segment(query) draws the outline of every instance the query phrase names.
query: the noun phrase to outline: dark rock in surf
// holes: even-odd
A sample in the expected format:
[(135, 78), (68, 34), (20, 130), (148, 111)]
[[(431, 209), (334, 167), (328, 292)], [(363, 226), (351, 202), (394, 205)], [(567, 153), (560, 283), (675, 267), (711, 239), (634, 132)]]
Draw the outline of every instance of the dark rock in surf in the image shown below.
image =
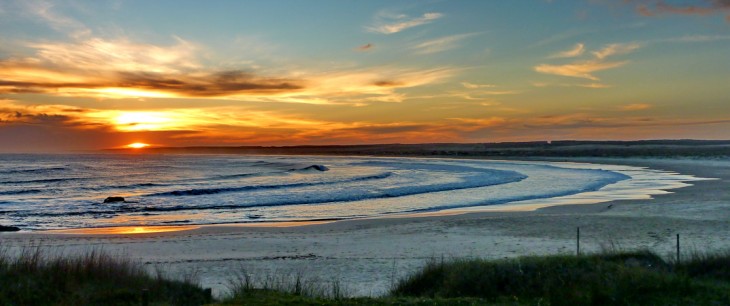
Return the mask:
[(125, 200), (123, 197), (111, 196), (113, 197), (108, 197), (102, 202), (105, 203), (110, 203), (121, 202), (125, 202)]
[(307, 167), (299, 169), (300, 170), (305, 170), (303, 171), (311, 170), (322, 171), (322, 172), (330, 170), (329, 169), (329, 168), (323, 165), (312, 165)]
[(0, 225), (0, 232), (13, 232), (20, 231), (20, 228), (13, 226), (6, 226)]

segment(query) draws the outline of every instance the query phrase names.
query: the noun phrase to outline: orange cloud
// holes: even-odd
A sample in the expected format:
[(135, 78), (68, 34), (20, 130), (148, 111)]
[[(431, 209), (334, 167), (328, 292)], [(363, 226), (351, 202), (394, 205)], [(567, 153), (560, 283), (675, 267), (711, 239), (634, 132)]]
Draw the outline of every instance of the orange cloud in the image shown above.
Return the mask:
[(369, 51), (373, 49), (374, 47), (375, 46), (371, 43), (367, 43), (367, 44), (360, 46), (355, 49), (358, 51)]
[(643, 103), (638, 103), (636, 104), (630, 104), (622, 106), (621, 105), (621, 110), (628, 111), (632, 111), (645, 110), (650, 108), (654, 105)]
[(723, 0), (705, 0), (695, 1), (697, 4), (681, 3), (682, 4), (669, 3), (664, 0), (629, 0), (625, 2), (636, 3), (636, 9), (641, 15), (648, 16), (652, 16), (665, 13), (671, 14), (694, 15), (707, 15), (719, 12), (725, 12), (730, 11), (730, 2)]
[(557, 53), (550, 56), (550, 58), (568, 58), (577, 57), (583, 54), (585, 50), (585, 47), (583, 43), (577, 43), (574, 47), (568, 50), (562, 51)]
[(223, 71), (205, 70), (194, 57), (198, 48), (193, 44), (177, 38), (178, 44), (168, 47), (132, 43), (126, 40), (113, 40), (89, 39), (77, 45), (64, 43), (40, 43), (28, 45), (37, 50), (36, 57), (0, 59), (0, 93), (43, 93), (52, 95), (109, 98), (149, 97), (154, 98), (209, 98), (267, 102), (322, 104), (358, 104), (374, 102), (398, 102), (404, 99), (403, 94), (397, 93), (398, 89), (420, 86), (437, 82), (454, 75), (454, 69), (444, 67), (421, 70), (386, 66), (367, 69), (320, 72), (300, 70), (283, 77), (269, 77), (256, 72), (235, 70)]
[(614, 62), (586, 61), (568, 64), (556, 65), (542, 64), (534, 67), (535, 71), (540, 73), (571, 77), (579, 78), (583, 78), (595, 81), (600, 80), (592, 73), (604, 70), (616, 68), (625, 65), (628, 61)]
[[(626, 54), (631, 52), (641, 47), (638, 43), (631, 43), (621, 44), (617, 43), (607, 45), (602, 49), (592, 52), (595, 58), (594, 60), (584, 61), (579, 61), (571, 63), (558, 65), (542, 64), (538, 65), (533, 68), (536, 72), (555, 75), (589, 79), (595, 81), (600, 80), (593, 73), (599, 71), (615, 68), (625, 65), (628, 61), (612, 62), (606, 62), (605, 59), (611, 56)], [(562, 52), (558, 54), (551, 56), (551, 58), (562, 57), (571, 57), (574, 55), (582, 54), (584, 50), (582, 44), (578, 44), (574, 49)], [(601, 84), (595, 84), (581, 85), (580, 86), (590, 88), (606, 88)]]
[(466, 82), (462, 82), (461, 85), (468, 89), (491, 88), (494, 87), (496, 87), (496, 85), (490, 84), (477, 84)]
[(592, 52), (597, 59), (601, 60), (610, 56), (626, 54), (631, 52), (641, 47), (638, 43), (634, 43), (620, 44), (610, 44), (606, 46), (602, 49), (597, 51)]

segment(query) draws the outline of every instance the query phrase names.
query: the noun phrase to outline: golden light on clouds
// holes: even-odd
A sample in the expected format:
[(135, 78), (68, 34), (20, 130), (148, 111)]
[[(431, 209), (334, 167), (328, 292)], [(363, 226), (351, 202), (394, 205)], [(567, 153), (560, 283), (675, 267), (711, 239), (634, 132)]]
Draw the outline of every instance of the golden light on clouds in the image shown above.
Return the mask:
[(122, 112), (117, 116), (115, 117), (113, 122), (117, 129), (124, 131), (141, 131), (164, 130), (168, 128), (172, 128), (175, 125), (167, 114), (160, 112)]
[(127, 88), (100, 88), (102, 89), (90, 90), (92, 92), (96, 92), (104, 96), (112, 98), (125, 98), (129, 97), (138, 98), (170, 98), (175, 97), (175, 95), (168, 93), (146, 90)]
[[(121, 148), (136, 142), (165, 146), (244, 145), (294, 145), (441, 142), (480, 142), (586, 138), (615, 139), (644, 137), (727, 138), (727, 133), (712, 125), (728, 122), (726, 51), (730, 43), (725, 17), (730, 9), (724, 0), (696, 0), (693, 5), (664, 0), (623, 1), (629, 15), (617, 14), (598, 1), (580, 4), (581, 20), (567, 18), (563, 7), (546, 0), (527, 5), (504, 5), (489, 1), (474, 1), (458, 6), (446, 1), (427, 6), (395, 7), (387, 1), (375, 1), (340, 24), (313, 23), (309, 14), (292, 15), (287, 23), (277, 23), (277, 15), (266, 16), (271, 25), (258, 18), (270, 11), (266, 2), (234, 3), (220, 11), (197, 2), (180, 2), (180, 14), (166, 15), (164, 28), (156, 16), (164, 6), (146, 2), (103, 2), (5, 1), (0, 1), (0, 25), (4, 30), (0, 43), (0, 151), (29, 151)], [(523, 16), (526, 7), (540, 7), (541, 18), (483, 18), (490, 12), (506, 16)], [(312, 12), (352, 11), (347, 5), (336, 1)], [(215, 19), (190, 29), (189, 21), (200, 16)], [(672, 18), (682, 30), (681, 34), (662, 26)], [(289, 5), (309, 9), (321, 5), (294, 1)], [(288, 27), (299, 22), (309, 31), (291, 31)], [(667, 18), (646, 18), (661, 14)], [(679, 15), (695, 15), (691, 20)]]

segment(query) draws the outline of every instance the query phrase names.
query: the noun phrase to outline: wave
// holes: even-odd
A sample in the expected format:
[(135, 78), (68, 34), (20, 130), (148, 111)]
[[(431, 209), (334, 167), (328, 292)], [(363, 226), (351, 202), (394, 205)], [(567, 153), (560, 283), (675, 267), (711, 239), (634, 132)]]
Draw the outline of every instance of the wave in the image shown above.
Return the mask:
[(43, 183), (48, 183), (61, 182), (70, 181), (87, 180), (90, 178), (51, 178), (49, 179), (45, 179), (23, 180), (16, 180), (0, 181), (0, 184), (22, 184)]
[(218, 188), (204, 188), (198, 189), (178, 190), (151, 194), (145, 196), (189, 196), (206, 195), (235, 192), (261, 190), (267, 190), (302, 187), (328, 185), (373, 180), (378, 180), (387, 178), (393, 175), (391, 172), (381, 173), (381, 174), (357, 177), (335, 181), (319, 182), (297, 183), (289, 184), (267, 185), (252, 185), (234, 187)]
[(504, 198), (497, 200), (489, 200), (479, 203), (473, 203), (462, 205), (443, 205), (418, 209), (403, 211), (409, 213), (428, 212), (449, 209), (473, 207), (481, 206), (496, 205), (529, 200), (544, 199), (567, 196), (582, 193), (596, 191), (607, 185), (613, 184), (623, 180), (632, 179), (628, 175), (606, 170), (591, 169), (583, 171), (593, 171), (601, 173), (607, 176), (601, 180), (589, 183), (581, 188), (551, 192), (534, 195), (517, 196)]
[[(306, 205), (339, 202), (352, 202), (373, 199), (398, 197), (412, 195), (427, 193), (449, 191), (491, 186), (519, 181), (527, 177), (523, 175), (518, 175), (509, 180), (491, 181), (465, 185), (446, 184), (433, 188), (401, 188), (397, 190), (390, 190), (386, 192), (355, 195), (344, 193), (331, 193), (328, 198), (292, 199), (288, 199), (263, 203), (210, 205), (193, 207), (185, 205), (180, 205), (164, 207), (142, 206), (137, 207), (133, 206), (128, 206), (120, 207), (118, 211), (131, 212), (164, 212), (189, 211), (232, 209), (259, 207), (266, 207), (292, 205)], [(89, 212), (95, 214), (100, 212)]]
[(43, 168), (21, 169), (16, 169), (4, 170), (0, 171), (0, 174), (13, 174), (34, 173), (43, 173), (50, 172), (63, 171), (70, 170), (70, 168), (64, 167), (45, 167), (47, 168)]
[(0, 195), (18, 195), (31, 194), (35, 194), (44, 192), (44, 190), (36, 189), (24, 189), (22, 190), (16, 190), (4, 191), (0, 191)]

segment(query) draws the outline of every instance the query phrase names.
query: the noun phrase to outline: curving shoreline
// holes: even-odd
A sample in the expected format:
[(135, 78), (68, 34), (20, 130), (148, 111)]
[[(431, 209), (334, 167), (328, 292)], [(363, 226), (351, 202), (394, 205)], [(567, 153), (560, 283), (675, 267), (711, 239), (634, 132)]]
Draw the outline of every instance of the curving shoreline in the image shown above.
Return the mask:
[(339, 278), (350, 287), (353, 295), (376, 295), (387, 288), (390, 274), (402, 275), (419, 267), (429, 258), (448, 257), (477, 257), (498, 258), (534, 254), (568, 253), (574, 249), (575, 227), (581, 227), (582, 238), (581, 245), (587, 251), (598, 250), (603, 246), (611, 244), (629, 248), (649, 248), (661, 254), (672, 252), (672, 236), (680, 232), (687, 246), (705, 250), (730, 248), (730, 223), (730, 195), (726, 191), (730, 173), (730, 162), (719, 160), (659, 159), (574, 159), (572, 161), (638, 166), (718, 179), (696, 182), (692, 185), (647, 199), (624, 200), (597, 204), (566, 205), (543, 208), (533, 211), (424, 214), (418, 217), (396, 217), (318, 223), (302, 226), (294, 224), (278, 227), (261, 227), (230, 225), (214, 225), (174, 232), (146, 233), (132, 235), (106, 234), (95, 235), (83, 234), (13, 233), (2, 235), (4, 244), (19, 245), (34, 243), (71, 252), (98, 246), (112, 252), (122, 252), (153, 267), (160, 266), (174, 274), (194, 269), (198, 270), (204, 287), (214, 287), (214, 293), (225, 290), (226, 277), (242, 266), (251, 271), (299, 270), (326, 278)]

